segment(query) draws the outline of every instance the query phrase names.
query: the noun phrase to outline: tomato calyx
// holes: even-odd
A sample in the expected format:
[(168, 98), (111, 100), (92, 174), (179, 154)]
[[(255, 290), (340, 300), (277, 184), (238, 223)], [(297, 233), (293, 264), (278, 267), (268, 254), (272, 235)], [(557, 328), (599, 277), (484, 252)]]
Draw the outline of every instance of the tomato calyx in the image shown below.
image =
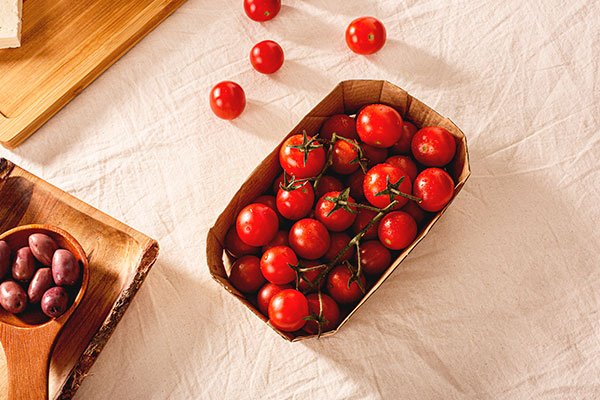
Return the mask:
[(292, 174), (291, 179), (287, 179), (290, 178), (284, 170), (283, 175), (283, 183), (280, 183), (279, 187), (284, 190), (289, 192), (297, 189), (303, 186), (308, 182), (312, 179), (311, 178), (297, 179)]
[(312, 312), (312, 314), (308, 316), (303, 318), (304, 320), (308, 321), (312, 320), (318, 323), (318, 328), (317, 337), (320, 338), (322, 333), (323, 327), (325, 325), (329, 323), (329, 321), (323, 317), (323, 303), (321, 291), (319, 289), (318, 293), (319, 305), (319, 315), (318, 315), (314, 312)]
[(386, 175), (386, 189), (375, 194), (375, 196), (379, 196), (388, 195), (391, 203), (396, 196), (404, 197), (417, 202), (417, 203), (421, 203), (422, 199), (405, 193), (399, 190), (399, 185), (403, 182), (405, 177), (403, 176), (395, 183), (391, 183), (389, 175)]
[[(321, 269), (327, 266), (322, 264), (310, 267), (304, 267), (299, 261), (298, 264), (294, 265), (288, 263), (288, 266), (293, 269), (296, 273), (296, 277), (295, 284), (296, 290), (306, 293), (313, 289), (318, 288), (318, 282), (312, 280), (306, 276), (305, 272)], [(309, 285), (308, 289), (304, 290), (300, 290), (300, 281), (303, 280)]]
[(318, 140), (318, 134), (308, 139), (308, 136), (306, 130), (303, 130), (303, 140), (302, 144), (296, 145), (289, 145), (288, 148), (294, 148), (304, 153), (304, 165), (306, 166), (308, 160), (308, 156), (310, 151), (318, 148), (322, 148), (323, 146)]
[(323, 199), (334, 203), (334, 206), (327, 215), (327, 217), (331, 216), (336, 210), (342, 209), (349, 212), (353, 214), (357, 214), (359, 212), (354, 209), (350, 208), (350, 204), (354, 205), (354, 203), (349, 203), (348, 201), (350, 193), (350, 188), (348, 187), (341, 192), (337, 197), (331, 197), (327, 196)]
[(330, 142), (331, 148), (332, 150), (334, 145), (336, 141), (341, 140), (348, 143), (354, 147), (357, 150), (358, 156), (348, 163), (351, 165), (358, 163), (363, 172), (367, 173), (367, 166), (368, 160), (365, 156), (363, 151), (360, 145), (355, 141), (338, 135), (334, 132), (332, 136), (332, 140)]
[(344, 263), (347, 266), (351, 273), (351, 277), (348, 282), (347, 288), (350, 289), (351, 284), (355, 281), (362, 292), (363, 294), (366, 293), (366, 289), (360, 280), (360, 273), (362, 272), (360, 267), (360, 263), (358, 264), (359, 268), (355, 269), (350, 262), (346, 260)]

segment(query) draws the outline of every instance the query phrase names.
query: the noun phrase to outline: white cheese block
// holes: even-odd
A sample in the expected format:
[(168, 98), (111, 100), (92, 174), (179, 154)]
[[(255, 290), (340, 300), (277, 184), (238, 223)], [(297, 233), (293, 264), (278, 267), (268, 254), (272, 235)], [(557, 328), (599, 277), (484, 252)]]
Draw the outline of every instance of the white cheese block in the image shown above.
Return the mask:
[(0, 0), (0, 48), (8, 48), (19, 47), (21, 44), (21, 25), (23, 0)]

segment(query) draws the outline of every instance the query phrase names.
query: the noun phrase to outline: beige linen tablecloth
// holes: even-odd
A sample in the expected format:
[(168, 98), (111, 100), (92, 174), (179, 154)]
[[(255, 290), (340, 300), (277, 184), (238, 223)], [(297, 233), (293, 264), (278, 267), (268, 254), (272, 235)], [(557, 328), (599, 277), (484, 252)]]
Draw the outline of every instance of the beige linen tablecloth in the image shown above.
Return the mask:
[[(600, 2), (581, 0), (442, 1), (284, 0), (281, 14), (263, 25), (246, 18), (240, 1), (190, 0), (15, 151), (0, 150), (1, 154), (68, 192), (159, 240), (161, 256), (79, 391), (78, 399), (190, 399), (195, 398), (330, 399), (395, 398), (418, 399), (600, 399)], [(245, 178), (288, 131), (342, 79), (388, 79), (452, 120), (467, 134), (473, 173), (460, 195), (427, 237), (337, 335), (327, 339), (287, 343), (209, 278), (205, 255), (206, 232)], [(366, 57), (352, 54), (344, 43), (344, 29), (353, 18), (365, 15), (380, 17), (388, 31), (388, 42), (378, 54)], [(232, 123), (216, 119), (208, 107), (209, 89), (220, 80), (235, 80), (245, 88), (249, 103), (243, 115)], [(281, 43), (287, 59), (282, 69), (271, 77), (254, 72), (247, 56), (252, 45), (267, 38)]]

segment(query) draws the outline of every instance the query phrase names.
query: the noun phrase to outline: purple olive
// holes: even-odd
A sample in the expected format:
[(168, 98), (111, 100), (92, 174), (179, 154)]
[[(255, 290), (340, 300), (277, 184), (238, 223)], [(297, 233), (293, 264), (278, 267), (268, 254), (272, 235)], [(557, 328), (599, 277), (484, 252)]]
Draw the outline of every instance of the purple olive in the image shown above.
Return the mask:
[(8, 272), (10, 268), (10, 260), (11, 252), (10, 248), (6, 242), (2, 240), (0, 240), (0, 278), (4, 277)]
[(27, 305), (27, 295), (23, 289), (19, 284), (14, 281), (6, 281), (0, 284), (0, 305), (7, 311), (11, 313), (16, 314), (20, 313), (24, 311)]
[(40, 233), (36, 233), (29, 236), (28, 241), (32, 252), (35, 258), (43, 264), (47, 266), (51, 266), (52, 258), (54, 253), (58, 247), (56, 243), (50, 236)]
[(55, 283), (60, 286), (67, 286), (74, 285), (79, 279), (80, 271), (80, 267), (78, 262), (74, 255), (70, 251), (63, 249), (59, 249), (54, 254), (52, 261), (52, 274)]
[(41, 308), (44, 314), (52, 318), (56, 318), (64, 314), (67, 309), (68, 301), (68, 295), (65, 289), (59, 286), (55, 286), (48, 289), (43, 295), (41, 301)]
[(33, 255), (31, 249), (28, 247), (23, 247), (16, 252), (15, 260), (14, 260), (12, 268), (12, 275), (15, 280), (23, 282), (29, 281), (33, 276), (36, 270), (36, 267)]
[(33, 304), (40, 302), (43, 295), (50, 287), (54, 286), (54, 284), (52, 276), (52, 272), (50, 268), (40, 268), (35, 274), (29, 286), (27, 294), (28, 294), (29, 302)]

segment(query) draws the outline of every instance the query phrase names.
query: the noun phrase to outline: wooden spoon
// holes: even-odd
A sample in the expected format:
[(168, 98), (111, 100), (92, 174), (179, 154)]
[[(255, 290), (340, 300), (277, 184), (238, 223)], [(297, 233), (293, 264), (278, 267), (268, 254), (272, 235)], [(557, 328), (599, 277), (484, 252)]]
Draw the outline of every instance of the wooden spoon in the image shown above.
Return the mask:
[(89, 273), (88, 260), (81, 246), (71, 235), (59, 228), (47, 225), (34, 224), (17, 227), (0, 235), (0, 240), (5, 240), (13, 251), (28, 245), (28, 237), (35, 233), (43, 233), (53, 238), (59, 247), (71, 251), (80, 264), (82, 277), (81, 286), (70, 308), (60, 317), (51, 319), (43, 314), (39, 305), (30, 305), (23, 313), (16, 315), (9, 313), (0, 306), (0, 340), (6, 356), (8, 375), (8, 399), (48, 399), (48, 389), (50, 358), (57, 338), (61, 330), (81, 301), (87, 288)]

